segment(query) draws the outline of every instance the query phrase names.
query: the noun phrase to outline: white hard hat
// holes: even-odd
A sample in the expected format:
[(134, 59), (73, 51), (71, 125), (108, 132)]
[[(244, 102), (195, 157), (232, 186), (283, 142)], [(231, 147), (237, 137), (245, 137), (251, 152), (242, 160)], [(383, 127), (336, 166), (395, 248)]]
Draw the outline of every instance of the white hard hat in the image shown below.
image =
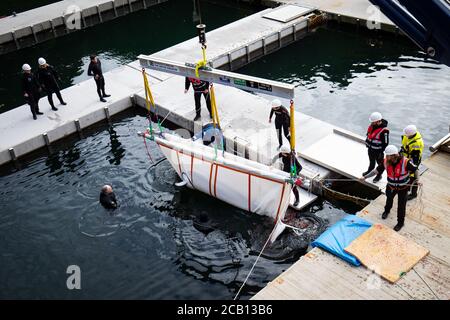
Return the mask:
[(283, 145), (281, 146), (279, 151), (282, 153), (290, 153), (291, 149), (287, 146), (285, 145)]
[(390, 155), (394, 155), (399, 153), (398, 148), (396, 146), (392, 145), (388, 145), (385, 150), (385, 152), (384, 150), (386, 156)]
[(374, 122), (377, 121), (382, 120), (382, 116), (381, 113), (377, 112), (374, 112), (370, 115), (369, 120), (370, 122)]
[(406, 136), (410, 136), (415, 134), (417, 133), (417, 129), (416, 126), (411, 124), (411, 125), (406, 126), (403, 131)]
[(41, 57), (41, 58), (38, 59), (38, 64), (41, 66), (45, 64), (46, 64), (46, 60), (45, 59)]
[(23, 64), (22, 69), (24, 71), (30, 71), (31, 69), (30, 65), (28, 64)]
[(282, 104), (280, 100), (279, 99), (276, 99), (272, 100), (272, 106), (275, 107), (280, 107)]

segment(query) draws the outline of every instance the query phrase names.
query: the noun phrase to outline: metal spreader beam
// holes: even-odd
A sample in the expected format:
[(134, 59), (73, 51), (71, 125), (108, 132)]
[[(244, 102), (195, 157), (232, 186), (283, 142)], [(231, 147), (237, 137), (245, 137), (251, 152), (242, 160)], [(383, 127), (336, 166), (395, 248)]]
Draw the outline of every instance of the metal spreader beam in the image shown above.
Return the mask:
[[(199, 79), (213, 83), (234, 87), (248, 91), (262, 93), (288, 99), (293, 99), (295, 85), (240, 74), (207, 67), (205, 68), (199, 69)], [(142, 67), (182, 76), (196, 78), (195, 68), (195, 64), (177, 62), (145, 55), (141, 55), (138, 57)]]

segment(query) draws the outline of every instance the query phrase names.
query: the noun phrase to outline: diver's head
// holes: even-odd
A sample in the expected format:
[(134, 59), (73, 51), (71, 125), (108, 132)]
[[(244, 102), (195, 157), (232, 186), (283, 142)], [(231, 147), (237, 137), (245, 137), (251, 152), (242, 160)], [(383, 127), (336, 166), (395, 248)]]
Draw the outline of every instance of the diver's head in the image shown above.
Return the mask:
[(109, 185), (104, 185), (101, 190), (103, 193), (108, 194), (113, 192), (113, 190), (111, 186)]

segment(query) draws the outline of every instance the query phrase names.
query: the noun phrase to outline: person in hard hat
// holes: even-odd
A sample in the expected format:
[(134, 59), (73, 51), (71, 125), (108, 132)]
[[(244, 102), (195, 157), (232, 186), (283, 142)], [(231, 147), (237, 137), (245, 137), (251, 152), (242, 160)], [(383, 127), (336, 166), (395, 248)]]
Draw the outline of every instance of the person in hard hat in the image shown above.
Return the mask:
[(203, 95), (205, 99), (208, 111), (212, 120), (211, 103), (209, 88), (209, 82), (194, 78), (186, 77), (185, 80), (185, 88), (184, 93), (186, 94), (190, 88), (191, 84), (194, 92), (194, 96), (196, 116), (193, 120), (196, 121), (201, 118), (201, 96)]
[(403, 227), (405, 218), (406, 209), (407, 195), (410, 184), (410, 174), (417, 174), (417, 166), (412, 163), (412, 161), (400, 154), (398, 148), (393, 145), (388, 145), (385, 149), (385, 154), (386, 156), (383, 162), (376, 168), (369, 173), (361, 177), (360, 180), (364, 181), (366, 179), (386, 169), (387, 173), (386, 202), (383, 214), (382, 215), (382, 219), (386, 219), (392, 207), (394, 196), (398, 194), (397, 224), (394, 228), (395, 231), (399, 231)]
[(42, 89), (47, 93), (47, 97), (52, 110), (57, 111), (58, 109), (54, 106), (53, 99), (53, 93), (55, 93), (59, 100), (61, 105), (65, 105), (67, 104), (63, 99), (61, 95), (59, 87), (56, 79), (61, 80), (60, 79), (56, 71), (52, 66), (48, 65), (45, 59), (41, 57), (38, 60), (39, 68), (37, 73), (37, 77)]
[[(300, 163), (295, 155), (295, 152), (291, 150), (288, 146), (282, 145), (279, 149), (279, 153), (274, 156), (271, 162), (271, 164), (275, 163), (278, 159), (282, 159), (283, 166), (282, 170), (290, 174), (291, 172), (291, 166), (294, 165), (295, 169), (294, 175), (297, 181), (299, 172), (303, 169)], [(295, 197), (295, 201), (293, 205), (295, 208), (299, 203), (299, 193), (297, 189), (297, 185), (294, 185), (292, 190)]]
[(37, 120), (37, 115), (43, 115), (43, 113), (39, 111), (39, 105), (38, 105), (40, 98), (40, 92), (41, 90), (40, 85), (37, 79), (31, 71), (30, 65), (25, 63), (22, 67), (23, 74), (22, 79), (22, 87), (23, 95), (26, 101), (30, 106), (34, 121)]
[[(377, 112), (373, 112), (369, 118), (370, 124), (368, 127), (366, 135), (366, 140), (365, 142), (368, 149), (369, 165), (367, 171), (363, 173), (363, 176), (370, 172), (375, 168), (376, 164), (379, 165), (382, 163), (384, 158), (383, 153), (385, 149), (389, 143), (389, 129), (387, 128), (388, 122), (382, 117), (381, 113)], [(382, 171), (374, 178), (373, 182), (375, 183), (381, 180), (383, 171)]]
[(272, 102), (272, 108), (270, 112), (269, 119), (270, 124), (272, 120), (273, 114), (275, 114), (275, 127), (277, 132), (279, 145), (278, 148), (279, 150), (283, 144), (282, 135), (282, 130), (284, 131), (284, 135), (290, 142), (290, 115), (288, 110), (284, 107), (279, 99), (274, 99)]
[[(415, 125), (408, 125), (403, 130), (404, 134), (402, 137), (402, 146), (400, 150), (400, 154), (411, 160), (418, 168), (421, 162), (424, 147), (424, 143), (421, 135), (418, 131)], [(408, 200), (411, 200), (417, 197), (417, 192), (418, 188), (416, 176), (411, 176), (411, 192), (408, 196)]]
[(103, 207), (107, 209), (115, 209), (118, 207), (116, 197), (111, 186), (109, 185), (104, 185), (101, 190), (99, 200)]
[(89, 76), (93, 76), (96, 84), (98, 96), (99, 96), (101, 102), (106, 102), (105, 97), (110, 97), (110, 95), (105, 93), (105, 82), (102, 70), (100, 58), (99, 60), (96, 55), (91, 55), (90, 58), (90, 62), (87, 73)]

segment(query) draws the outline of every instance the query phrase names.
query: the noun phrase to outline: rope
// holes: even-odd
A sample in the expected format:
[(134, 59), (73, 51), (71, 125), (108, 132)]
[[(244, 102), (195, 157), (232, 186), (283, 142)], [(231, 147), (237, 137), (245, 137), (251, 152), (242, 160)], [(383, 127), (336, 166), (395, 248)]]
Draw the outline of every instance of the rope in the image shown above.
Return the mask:
[(245, 285), (254, 269), (262, 254), (270, 240), (278, 224), (278, 220), (266, 241), (263, 247), (257, 257), (252, 267), (243, 283), (236, 294), (233, 300), (236, 300), (238, 297), (241, 291)]
[(146, 137), (144, 133), (143, 137), (145, 148), (148, 156), (151, 162), (153, 163), (153, 160), (150, 153), (146, 142)]
[(412, 268), (414, 271), (424, 283), (433, 294), (437, 300), (441, 300), (440, 299), (428, 284), (420, 275), (414, 268)]

